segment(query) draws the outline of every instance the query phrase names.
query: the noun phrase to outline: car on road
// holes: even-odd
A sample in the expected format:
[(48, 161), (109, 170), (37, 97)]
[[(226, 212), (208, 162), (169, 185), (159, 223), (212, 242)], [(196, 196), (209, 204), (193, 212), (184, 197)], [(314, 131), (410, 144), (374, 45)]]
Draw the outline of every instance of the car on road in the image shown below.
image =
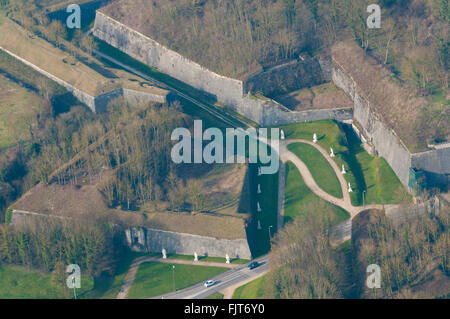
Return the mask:
[(205, 282), (204, 285), (206, 288), (213, 286), (216, 282), (212, 280), (209, 280)]
[(251, 270), (258, 267), (259, 265), (259, 263), (255, 261), (256, 262), (253, 262), (248, 265), (248, 269)]

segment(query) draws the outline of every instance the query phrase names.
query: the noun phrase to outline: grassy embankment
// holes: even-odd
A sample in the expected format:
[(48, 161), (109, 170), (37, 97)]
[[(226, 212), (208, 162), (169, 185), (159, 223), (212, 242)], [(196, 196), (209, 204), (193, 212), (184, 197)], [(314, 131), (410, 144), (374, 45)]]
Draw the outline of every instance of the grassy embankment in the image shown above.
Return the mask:
[(353, 190), (351, 194), (352, 204), (356, 206), (363, 204), (363, 191), (366, 190), (365, 199), (365, 204), (389, 204), (406, 202), (410, 202), (411, 198), (402, 185), (392, 169), (383, 158), (369, 155), (363, 148), (360, 141), (352, 130), (331, 120), (320, 121), (294, 124), (287, 125), (282, 127), (285, 132), (287, 139), (294, 139), (298, 138), (312, 140), (314, 132), (318, 137), (318, 143), (328, 151), (332, 146), (336, 155), (334, 160), (340, 168), (343, 163), (348, 173), (344, 175), (347, 182), (351, 183)]
[(338, 198), (343, 198), (341, 186), (337, 177), (333, 169), (327, 161), (319, 151), (312, 146), (307, 144), (301, 143), (297, 143), (288, 145), (288, 149), (296, 155), (306, 164), (318, 186), (322, 188), (326, 192), (331, 195)]
[(207, 299), (223, 299), (224, 297), (224, 295), (220, 293), (216, 292), (217, 293), (214, 293), (206, 298)]
[[(6, 265), (2, 264), (0, 267), (0, 299), (51, 299), (70, 298), (73, 296), (73, 292), (68, 290), (62, 283), (55, 281), (51, 274), (34, 270), (30, 270), (26, 267), (11, 265)], [(82, 276), (81, 289), (77, 289), (77, 297), (83, 298), (93, 289), (94, 283), (92, 278)]]
[(0, 150), (16, 145), (18, 143), (31, 139), (30, 129), (29, 124), (33, 123), (34, 120), (39, 111), (40, 106), (44, 103), (42, 98), (32, 91), (0, 75)]
[(289, 222), (298, 217), (304, 215), (313, 214), (319, 206), (329, 211), (337, 223), (343, 221), (350, 217), (346, 211), (323, 200), (316, 195), (306, 186), (298, 170), (294, 164), (289, 161), (286, 165), (286, 186), (285, 193), (284, 216), (284, 221)]
[(129, 299), (134, 299), (149, 298), (168, 293), (173, 291), (175, 286), (177, 290), (183, 289), (190, 286), (208, 279), (228, 270), (227, 268), (200, 266), (196, 266), (179, 264), (175, 265), (175, 269), (172, 268), (173, 265), (165, 263), (146, 262), (141, 264), (138, 271), (134, 282), (130, 289), (128, 296)]
[(265, 285), (266, 277), (262, 276), (244, 285), (237, 288), (234, 293), (232, 298), (235, 299), (263, 299), (266, 295), (266, 289)]

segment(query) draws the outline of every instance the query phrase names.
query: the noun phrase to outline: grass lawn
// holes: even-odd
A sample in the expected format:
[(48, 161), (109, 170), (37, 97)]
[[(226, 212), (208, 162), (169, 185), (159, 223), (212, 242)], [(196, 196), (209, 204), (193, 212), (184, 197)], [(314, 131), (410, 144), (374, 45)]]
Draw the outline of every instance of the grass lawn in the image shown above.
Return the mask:
[(156, 254), (138, 253), (130, 251), (126, 251), (121, 257), (118, 265), (114, 274), (112, 275), (105, 275), (95, 279), (93, 289), (87, 294), (86, 298), (91, 299), (115, 299), (123, 284), (124, 279), (134, 259), (144, 256), (157, 256)]
[(41, 105), (44, 103), (40, 96), (29, 90), (0, 75), (0, 150), (14, 145), (22, 141), (25, 141), (31, 138), (29, 124), (33, 123)]
[(266, 297), (265, 283), (266, 277), (262, 276), (244, 285), (237, 288), (234, 293), (232, 298), (235, 299), (262, 299)]
[[(167, 293), (172, 292), (174, 288), (172, 265), (167, 263), (147, 262), (141, 264), (138, 271), (134, 282), (130, 289), (128, 296), (129, 299), (140, 299), (153, 297)], [(209, 279), (230, 269), (225, 268), (201, 266), (197, 266), (177, 264), (175, 267), (175, 281), (176, 289), (179, 290)]]
[[(66, 287), (64, 282), (55, 282), (52, 278), (51, 274), (49, 273), (29, 269), (28, 267), (2, 264), (0, 267), (0, 299), (56, 299), (73, 298), (73, 292)], [(94, 284), (92, 278), (82, 276), (81, 289), (77, 289), (77, 298), (86, 298), (92, 289)]]
[[(55, 283), (50, 273), (32, 269), (27, 267), (12, 265), (0, 265), (0, 299), (10, 298), (23, 299), (50, 299), (73, 298), (73, 292), (66, 289), (65, 282), (61, 283)], [(142, 256), (156, 256), (156, 254), (149, 254), (127, 251), (121, 257), (114, 275), (104, 273), (98, 278), (83, 276), (83, 269), (82, 272), (82, 282), (81, 289), (77, 289), (77, 298), (84, 299), (115, 299), (122, 285), (125, 277), (133, 260)]]
[(314, 194), (305, 184), (298, 170), (292, 162), (287, 162), (286, 167), (286, 183), (284, 209), (284, 221), (289, 222), (299, 216), (310, 214), (313, 214), (317, 209), (319, 207), (323, 208), (329, 211), (331, 215), (335, 220), (336, 223), (347, 220), (350, 216), (346, 211), (323, 200)]
[(224, 297), (224, 295), (220, 293), (216, 292), (217, 293), (214, 293), (206, 298), (207, 299), (223, 299)]
[(333, 158), (340, 168), (344, 163), (347, 171), (344, 178), (352, 184), (353, 191), (351, 194), (352, 205), (358, 206), (363, 204), (363, 191), (366, 190), (365, 197), (365, 204), (391, 204), (396, 203), (411, 202), (412, 198), (404, 188), (396, 175), (384, 159), (380, 157), (374, 157), (367, 153), (363, 148), (360, 141), (351, 128), (346, 125), (339, 124), (331, 119), (311, 122), (301, 123), (286, 125), (282, 127), (286, 135), (286, 139), (293, 139), (298, 138), (310, 140), (312, 141), (314, 132), (318, 137), (318, 143), (328, 151), (332, 146), (337, 157)]
[(288, 145), (288, 149), (296, 155), (306, 164), (314, 178), (317, 184), (326, 192), (333, 196), (339, 198), (343, 198), (342, 190), (338, 179), (333, 169), (328, 162), (319, 151), (312, 146), (307, 144), (301, 143), (297, 143)]

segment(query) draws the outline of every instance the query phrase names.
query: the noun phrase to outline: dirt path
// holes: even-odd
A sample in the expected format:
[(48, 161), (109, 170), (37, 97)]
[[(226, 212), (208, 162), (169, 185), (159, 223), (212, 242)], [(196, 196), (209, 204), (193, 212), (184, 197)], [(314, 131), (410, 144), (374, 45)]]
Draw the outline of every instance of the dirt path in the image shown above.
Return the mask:
[(227, 268), (231, 269), (239, 266), (239, 264), (230, 264), (215, 262), (211, 262), (193, 261), (177, 259), (166, 259), (154, 257), (140, 257), (135, 259), (131, 265), (128, 272), (125, 277), (123, 284), (116, 298), (117, 299), (126, 299), (129, 291), (135, 279), (138, 270), (140, 265), (145, 262), (154, 262), (176, 264), (180, 264), (200, 266), (220, 267)]

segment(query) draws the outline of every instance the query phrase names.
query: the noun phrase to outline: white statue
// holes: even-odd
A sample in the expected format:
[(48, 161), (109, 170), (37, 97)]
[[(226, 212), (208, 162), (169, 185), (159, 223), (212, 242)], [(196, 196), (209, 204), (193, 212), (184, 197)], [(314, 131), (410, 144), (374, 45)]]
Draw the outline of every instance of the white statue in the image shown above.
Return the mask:
[(258, 224), (257, 229), (260, 230), (262, 229), (260, 221), (258, 219)]
[(228, 254), (226, 254), (226, 263), (229, 264), (230, 264), (230, 258)]
[(261, 167), (258, 167), (258, 176), (261, 176), (262, 175), (261, 171)]
[(335, 157), (334, 151), (332, 147), (330, 147), (330, 152), (331, 150), (330, 157), (334, 158), (332, 157)]
[(195, 251), (194, 254), (194, 261), (198, 261), (198, 255)]
[(352, 192), (352, 190), (350, 182), (348, 184), (349, 189), (348, 187), (348, 192)]
[(281, 139), (281, 140), (285, 140), (285, 134), (283, 130), (281, 129), (280, 133)]
[(162, 251), (163, 259), (167, 259), (167, 254), (166, 249), (163, 248)]
[(342, 164), (342, 169), (341, 173), (344, 174), (346, 174), (346, 172), (344, 164)]
[(260, 194), (262, 193), (261, 189), (261, 185), (259, 184), (258, 183), (258, 188), (257, 193)]
[(257, 202), (257, 210), (258, 212), (262, 212), (262, 210), (259, 202)]
[(316, 133), (314, 133), (313, 138), (313, 143), (317, 143), (318, 139), (317, 141), (317, 137)]

